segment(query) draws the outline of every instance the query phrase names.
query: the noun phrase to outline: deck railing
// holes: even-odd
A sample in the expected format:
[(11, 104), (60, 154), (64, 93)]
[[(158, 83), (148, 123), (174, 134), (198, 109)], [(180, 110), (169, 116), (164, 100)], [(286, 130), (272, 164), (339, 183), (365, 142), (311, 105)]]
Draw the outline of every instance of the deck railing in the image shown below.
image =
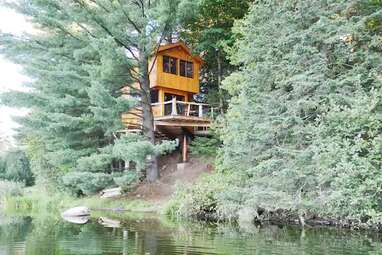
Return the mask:
[(186, 117), (192, 116), (202, 118), (214, 118), (214, 108), (207, 104), (191, 102), (177, 101), (175, 97), (172, 100), (158, 103), (152, 103), (154, 117), (169, 116), (188, 116)]

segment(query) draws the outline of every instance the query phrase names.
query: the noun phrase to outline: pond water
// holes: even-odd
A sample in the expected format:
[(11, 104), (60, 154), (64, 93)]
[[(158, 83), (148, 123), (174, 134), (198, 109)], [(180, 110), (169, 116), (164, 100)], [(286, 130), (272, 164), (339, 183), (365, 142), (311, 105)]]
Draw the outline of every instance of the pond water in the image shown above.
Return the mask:
[(382, 254), (382, 247), (381, 238), (377, 233), (372, 234), (364, 232), (346, 231), (330, 228), (311, 228), (303, 230), (297, 227), (268, 226), (258, 227), (252, 225), (236, 226), (221, 224), (206, 224), (191, 222), (173, 222), (152, 216), (135, 216), (109, 215), (100, 222), (99, 218), (91, 218), (88, 224), (79, 225), (67, 222), (55, 216), (34, 217), (8, 217), (0, 216), (0, 255), (26, 254), (41, 255), (57, 254), (61, 255), (74, 254), (151, 254), (255, 254), (306, 254), (329, 254), (344, 255), (367, 254), (371, 255)]

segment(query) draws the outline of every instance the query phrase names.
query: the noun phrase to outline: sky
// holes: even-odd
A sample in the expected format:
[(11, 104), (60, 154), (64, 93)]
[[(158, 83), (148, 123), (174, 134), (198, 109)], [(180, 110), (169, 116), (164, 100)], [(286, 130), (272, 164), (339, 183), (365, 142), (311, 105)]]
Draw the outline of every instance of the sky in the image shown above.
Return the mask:
[[(20, 90), (24, 91), (27, 89), (22, 85), (30, 79), (22, 74), (22, 67), (11, 62), (6, 59), (0, 53), (0, 92), (11, 90)], [(10, 33), (18, 35), (21, 35), (25, 32), (32, 32), (33, 29), (30, 23), (28, 23), (24, 16), (4, 7), (0, 5), (0, 32)], [(16, 116), (26, 114), (27, 109), (19, 109), (0, 106), (0, 137), (15, 135), (14, 129), (18, 125), (12, 120), (12, 116)]]

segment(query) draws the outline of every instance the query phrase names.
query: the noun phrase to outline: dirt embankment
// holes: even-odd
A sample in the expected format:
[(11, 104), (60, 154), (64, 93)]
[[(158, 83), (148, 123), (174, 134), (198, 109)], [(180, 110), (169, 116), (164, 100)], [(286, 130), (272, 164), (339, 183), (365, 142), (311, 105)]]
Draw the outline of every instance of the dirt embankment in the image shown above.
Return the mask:
[(151, 202), (158, 203), (162, 203), (168, 200), (175, 190), (177, 185), (188, 184), (194, 183), (202, 174), (207, 174), (213, 171), (212, 159), (209, 159), (197, 157), (191, 157), (183, 169), (177, 169), (177, 165), (179, 162), (179, 153), (176, 153), (163, 157), (160, 162), (160, 174), (161, 176), (159, 180), (153, 183), (141, 183), (126, 197), (129, 198), (142, 199)]

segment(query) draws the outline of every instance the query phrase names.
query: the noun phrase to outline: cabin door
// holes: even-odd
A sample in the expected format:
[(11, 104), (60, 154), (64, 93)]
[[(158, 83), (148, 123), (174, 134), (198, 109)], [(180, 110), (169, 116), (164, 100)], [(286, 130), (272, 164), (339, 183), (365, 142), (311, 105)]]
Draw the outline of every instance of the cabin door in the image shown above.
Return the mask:
[[(164, 100), (165, 102), (174, 100), (172, 99), (176, 97), (176, 101), (180, 101), (185, 102), (185, 97), (180, 95), (172, 94), (168, 93), (164, 93)], [(177, 111), (178, 115), (184, 115), (185, 111), (185, 106), (186, 105), (177, 103), (176, 108), (177, 106)], [(172, 109), (172, 104), (166, 104), (164, 108), (165, 114), (166, 115), (171, 115)]]

